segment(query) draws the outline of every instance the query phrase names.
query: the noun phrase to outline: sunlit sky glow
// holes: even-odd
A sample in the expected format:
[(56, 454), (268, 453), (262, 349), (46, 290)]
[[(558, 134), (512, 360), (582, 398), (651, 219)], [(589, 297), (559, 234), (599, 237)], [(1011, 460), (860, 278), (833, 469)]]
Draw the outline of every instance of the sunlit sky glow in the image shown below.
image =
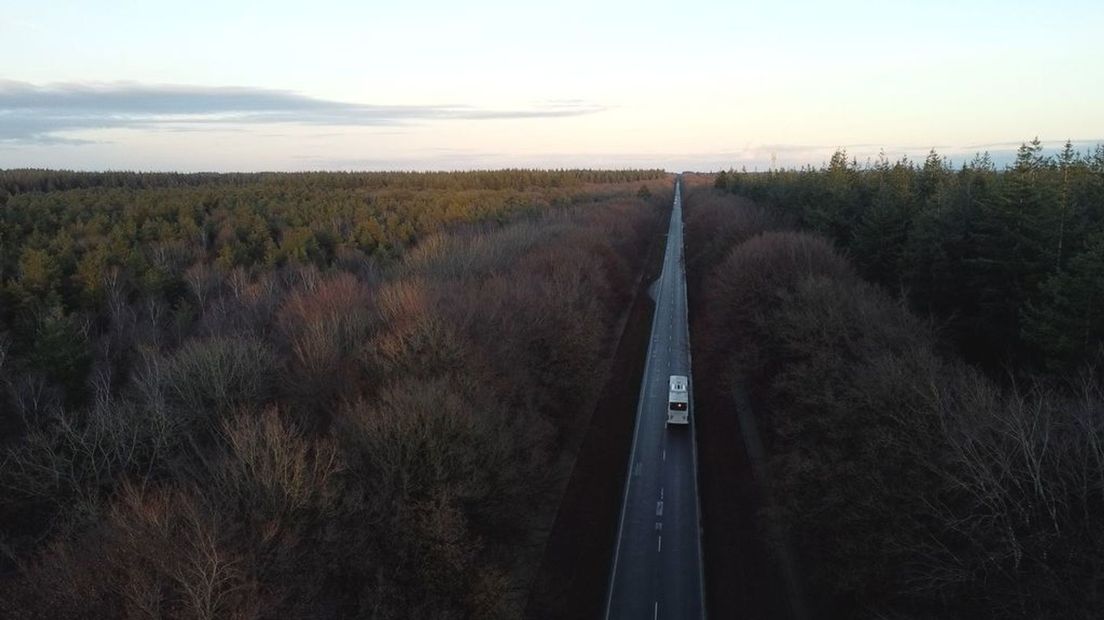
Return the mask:
[(1085, 148), (1104, 139), (1104, 3), (1097, 1), (1010, 2), (1006, 0), (681, 2), (389, 2), (96, 2), (0, 1), (0, 167), (165, 170), (451, 169), (513, 167), (660, 167), (672, 170), (819, 164), (838, 146), (862, 160), (879, 153), (920, 158), (931, 148), (958, 160), (987, 149), (999, 159), (1035, 135), (1050, 145), (1070, 139)]

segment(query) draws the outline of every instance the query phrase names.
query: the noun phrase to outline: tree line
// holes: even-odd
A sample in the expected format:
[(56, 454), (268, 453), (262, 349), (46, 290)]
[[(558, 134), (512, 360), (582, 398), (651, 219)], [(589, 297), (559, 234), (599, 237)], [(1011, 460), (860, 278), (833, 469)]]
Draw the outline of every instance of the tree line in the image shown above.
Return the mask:
[(462, 189), (519, 190), (534, 187), (575, 187), (585, 184), (624, 183), (651, 180), (664, 176), (662, 170), (605, 170), (583, 169), (546, 170), (534, 169), (512, 169), (460, 172), (339, 172), (269, 173), (220, 173), (85, 172), (42, 169), (0, 169), (0, 203), (9, 196), (29, 192), (48, 192), (72, 189), (99, 188), (150, 189), (154, 188), (263, 186), (270, 188), (315, 188), (376, 190), (385, 188), (426, 190), (431, 189), (458, 190)]
[[(15, 194), (3, 208), (8, 268), (0, 343), (0, 614), (21, 617), (515, 617), (524, 602), (580, 427), (589, 414), (644, 247), (671, 195), (670, 179), (645, 172), (625, 182), (617, 171), (601, 183), (564, 188), (551, 179), (525, 189), (340, 189), (307, 175), (272, 186), (91, 187)], [(362, 235), (368, 221), (380, 224), (370, 245)]]
[(840, 150), (822, 167), (754, 173), (731, 171), (717, 175), (715, 186), (778, 207), (794, 217), (798, 226), (826, 234), (854, 262), (863, 276), (895, 293), (903, 291), (915, 311), (939, 318), (967, 358), (995, 368), (1026, 368), (1029, 373), (1045, 369), (1058, 374), (1087, 363), (1100, 363), (1104, 323), (1104, 145), (1080, 153), (1068, 142), (1058, 154), (1046, 155), (1037, 139), (1020, 147), (1012, 164), (999, 171), (986, 153), (955, 168), (933, 150), (921, 164), (905, 159), (891, 162), (883, 155), (871, 165), (860, 165)]

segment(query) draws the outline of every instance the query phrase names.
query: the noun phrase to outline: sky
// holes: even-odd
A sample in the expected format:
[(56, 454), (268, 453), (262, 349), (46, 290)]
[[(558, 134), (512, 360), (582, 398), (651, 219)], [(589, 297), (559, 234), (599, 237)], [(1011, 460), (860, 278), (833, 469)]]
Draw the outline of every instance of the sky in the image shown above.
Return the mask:
[(838, 147), (862, 161), (877, 155), (922, 159), (932, 148), (956, 161), (987, 150), (1000, 162), (1021, 143), (1037, 136), (1049, 147), (1071, 140), (1084, 150), (1104, 140), (1104, 2), (1073, 0), (1043, 2), (972, 0), (787, 1), (687, 0), (678, 3), (577, 1), (357, 2), (115, 1), (0, 0), (0, 168), (27, 167), (189, 171), (447, 169), (519, 167), (659, 167), (673, 171), (820, 164)]

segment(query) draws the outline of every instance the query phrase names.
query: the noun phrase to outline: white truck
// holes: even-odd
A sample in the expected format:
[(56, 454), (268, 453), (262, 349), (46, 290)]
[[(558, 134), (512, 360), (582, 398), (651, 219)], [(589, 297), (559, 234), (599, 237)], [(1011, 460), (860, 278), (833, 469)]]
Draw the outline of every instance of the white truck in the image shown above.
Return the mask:
[(674, 424), (685, 425), (689, 424), (688, 391), (688, 377), (680, 375), (671, 375), (667, 415), (667, 425)]

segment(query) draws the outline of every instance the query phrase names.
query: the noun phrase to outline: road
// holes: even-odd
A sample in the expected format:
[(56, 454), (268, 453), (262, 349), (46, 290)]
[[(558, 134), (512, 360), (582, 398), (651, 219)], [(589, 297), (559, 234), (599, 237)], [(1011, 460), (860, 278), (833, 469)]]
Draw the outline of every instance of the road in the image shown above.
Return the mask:
[(669, 375), (676, 374), (691, 376), (682, 229), (681, 182), (677, 182), (661, 276), (651, 289), (656, 303), (646, 367), (642, 385), (605, 614), (610, 619), (678, 618), (704, 618), (700, 527), (694, 430), (693, 379), (690, 384), (690, 426), (666, 426)]

